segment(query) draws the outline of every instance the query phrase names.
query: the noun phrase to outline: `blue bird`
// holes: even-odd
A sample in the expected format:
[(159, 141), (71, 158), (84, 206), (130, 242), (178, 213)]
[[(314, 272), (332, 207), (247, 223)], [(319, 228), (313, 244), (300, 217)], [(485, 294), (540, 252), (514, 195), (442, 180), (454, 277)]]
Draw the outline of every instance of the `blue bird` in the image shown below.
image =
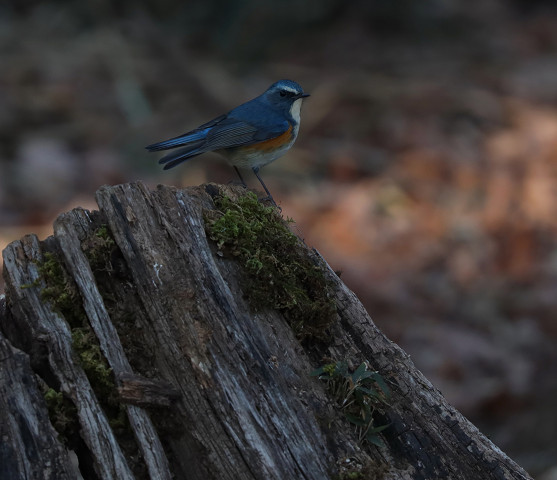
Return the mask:
[(260, 168), (285, 154), (296, 140), (299, 128), (302, 99), (309, 96), (298, 83), (290, 80), (280, 80), (269, 87), (263, 94), (204, 124), (191, 131), (170, 139), (149, 145), (145, 148), (152, 152), (183, 147), (159, 159), (159, 163), (164, 165), (165, 170), (172, 168), (189, 159), (206, 152), (213, 151), (223, 154), (235, 169), (243, 185), (246, 185), (238, 168), (251, 168), (263, 187), (270, 200), (276, 205), (271, 194), (259, 174)]

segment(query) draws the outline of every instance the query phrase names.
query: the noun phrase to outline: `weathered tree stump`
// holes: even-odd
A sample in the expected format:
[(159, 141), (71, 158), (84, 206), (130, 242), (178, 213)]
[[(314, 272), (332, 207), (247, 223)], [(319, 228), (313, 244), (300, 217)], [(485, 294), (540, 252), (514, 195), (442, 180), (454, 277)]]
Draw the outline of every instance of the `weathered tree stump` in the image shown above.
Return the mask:
[[(284, 310), (251, 305), (244, 264), (233, 256), (241, 256), (241, 248), (228, 248), (207, 238), (206, 223), (216, 215), (215, 198), (220, 193), (237, 200), (244, 192), (240, 187), (206, 186), (181, 190), (163, 186), (151, 191), (139, 183), (101, 188), (97, 193), (98, 212), (76, 209), (57, 218), (53, 237), (41, 242), (32, 234), (8, 246), (3, 253), (7, 301), (0, 305), (0, 393), (0, 478), (77, 478), (77, 465), (84, 479), (133, 478), (206, 480), (211, 479), (524, 479), (531, 478), (454, 409), (417, 369), (406, 354), (377, 329), (362, 305), (315, 251), (302, 247), (313, 268), (327, 280), (327, 297), (335, 307), (333, 322), (321, 332), (304, 330), (304, 318), (285, 320)], [(346, 420), (358, 400), (372, 406), (372, 423)], [(365, 361), (358, 374), (376, 381), (374, 392), (355, 394), (359, 376), (347, 378)], [(346, 365), (344, 383), (335, 380), (335, 361)], [(324, 382), (309, 373), (325, 365)], [(280, 257), (271, 255), (280, 271)], [(326, 384), (337, 389), (336, 396)]]

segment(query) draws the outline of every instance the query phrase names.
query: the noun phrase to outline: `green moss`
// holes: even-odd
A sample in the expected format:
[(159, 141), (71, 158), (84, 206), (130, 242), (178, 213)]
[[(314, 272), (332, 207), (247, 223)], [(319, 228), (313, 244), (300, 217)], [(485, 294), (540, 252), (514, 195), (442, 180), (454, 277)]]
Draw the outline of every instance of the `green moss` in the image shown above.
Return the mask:
[(43, 262), (38, 265), (39, 272), (45, 283), (45, 287), (41, 290), (41, 298), (52, 305), (53, 310), (62, 315), (69, 324), (71, 329), (73, 349), (79, 363), (83, 368), (99, 399), (104, 399), (114, 395), (115, 389), (112, 372), (101, 352), (98, 341), (88, 321), (82, 302), (80, 294), (73, 280), (66, 271), (56, 254), (45, 252)]
[(98, 397), (105, 399), (105, 401), (112, 399), (116, 388), (114, 383), (112, 371), (101, 351), (100, 347), (94, 334), (90, 327), (72, 328), (72, 344), (74, 352), (78, 357), (79, 361)]
[(94, 273), (101, 271), (112, 271), (111, 257), (113, 252), (117, 247), (114, 239), (107, 225), (100, 225), (82, 244), (82, 248), (90, 264), (91, 268)]
[(41, 291), (41, 299), (45, 302), (51, 304), (52, 309), (64, 317), (71, 327), (81, 325), (85, 314), (77, 287), (62, 265), (61, 261), (56, 254), (49, 252), (44, 252), (43, 261), (38, 264), (38, 269), (40, 276), (44, 281), (45, 285)]
[(52, 388), (48, 388), (44, 393), (45, 401), (47, 405), (50, 420), (55, 429), (58, 433), (60, 439), (64, 444), (68, 444), (70, 438), (77, 434), (79, 430), (79, 425), (77, 417), (77, 411), (73, 403), (65, 397), (62, 392), (58, 392)]
[(44, 252), (43, 261), (38, 264), (38, 271), (45, 285), (41, 292), (42, 300), (49, 303), (54, 311), (63, 316), (70, 326), (72, 338), (72, 347), (77, 361), (83, 369), (110, 423), (118, 427), (126, 425), (122, 418), (125, 412), (123, 406), (119, 404), (113, 373), (100, 349), (99, 343), (88, 321), (77, 286), (65, 269), (56, 253)]
[(322, 264), (317, 256), (309, 252), (306, 246), (289, 230), (288, 225), (292, 220), (285, 221), (274, 207), (266, 206), (259, 202), (255, 194), (250, 192), (233, 201), (228, 197), (218, 197), (215, 201), (216, 210), (207, 213), (205, 219), (208, 236), (216, 242), (218, 249), (231, 256), (238, 258), (244, 266), (246, 274), (244, 289), (254, 310), (273, 308), (282, 312), (300, 339), (311, 337), (325, 339), (327, 329), (336, 318), (336, 307), (331, 295), (331, 284), (326, 278)]

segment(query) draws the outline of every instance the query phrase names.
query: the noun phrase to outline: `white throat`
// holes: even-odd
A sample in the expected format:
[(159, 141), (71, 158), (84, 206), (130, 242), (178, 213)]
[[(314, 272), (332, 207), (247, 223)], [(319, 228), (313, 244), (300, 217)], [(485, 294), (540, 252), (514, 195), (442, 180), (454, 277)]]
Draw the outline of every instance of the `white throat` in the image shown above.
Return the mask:
[(300, 99), (295, 100), (292, 105), (290, 109), (290, 114), (294, 120), (297, 128), (300, 122), (300, 115), (302, 102), (302, 98), (298, 98)]

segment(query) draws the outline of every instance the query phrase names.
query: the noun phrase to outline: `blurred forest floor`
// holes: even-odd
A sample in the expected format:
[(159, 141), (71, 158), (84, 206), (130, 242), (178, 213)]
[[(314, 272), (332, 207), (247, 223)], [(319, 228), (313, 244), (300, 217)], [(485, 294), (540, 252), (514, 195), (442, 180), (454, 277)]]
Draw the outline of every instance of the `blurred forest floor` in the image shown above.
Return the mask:
[[(180, 134), (261, 93), (272, 82), (284, 77), (296, 80), (312, 95), (304, 104), (299, 140), (288, 155), (262, 170), (262, 175), (286, 215), (296, 220), (295, 231), (323, 255), (361, 299), (379, 327), (406, 350), (429, 379), (492, 440), (533, 475), (544, 480), (557, 479), (557, 105), (557, 13), (549, 2), (503, 1), (403, 2), (397, 7), (366, 1), (190, 2), (186, 5), (168, 0), (162, 3), (94, 2), (94, 7), (75, 2), (13, 2), (0, 7), (0, 246), (31, 232), (46, 237), (57, 214), (79, 205), (95, 210), (94, 193), (98, 186), (138, 180), (182, 186), (236, 180), (234, 171), (211, 153), (164, 174), (144, 145)], [(251, 186), (259, 185), (249, 173), (245, 175)]]

